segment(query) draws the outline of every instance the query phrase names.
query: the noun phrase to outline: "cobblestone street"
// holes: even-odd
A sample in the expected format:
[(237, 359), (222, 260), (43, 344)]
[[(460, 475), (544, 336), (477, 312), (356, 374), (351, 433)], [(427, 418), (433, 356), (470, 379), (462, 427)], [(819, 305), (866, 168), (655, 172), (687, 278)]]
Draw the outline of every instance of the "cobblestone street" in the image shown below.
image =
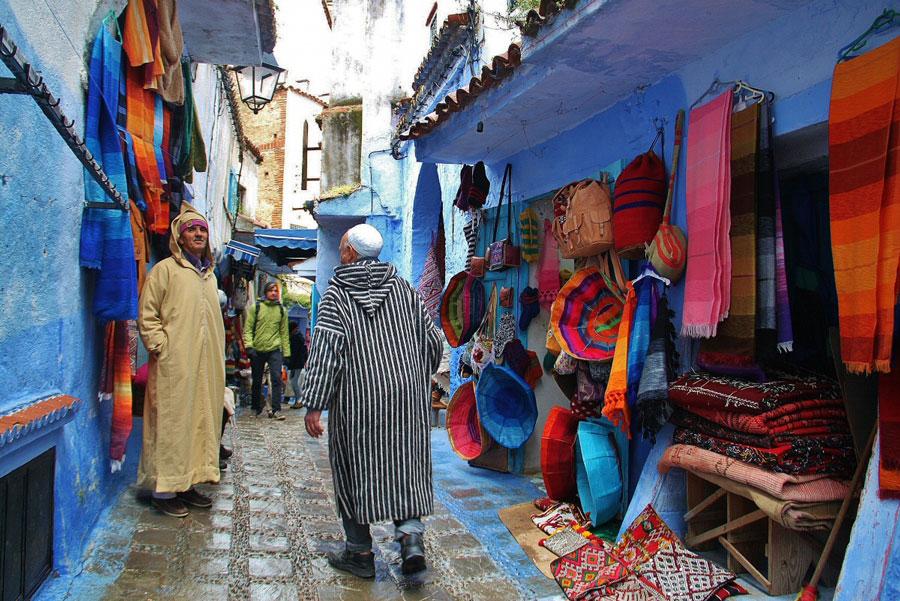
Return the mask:
[(433, 429), (435, 480), (435, 514), (425, 518), (429, 569), (411, 578), (401, 575), (398, 545), (392, 541), (393, 528), (389, 523), (372, 526), (376, 549), (376, 579), (367, 582), (331, 569), (325, 561), (325, 552), (342, 548), (343, 533), (333, 505), (333, 490), (325, 440), (310, 440), (303, 428), (302, 411), (287, 411), (286, 422), (240, 417), (236, 431), (226, 430), (226, 445), (234, 445), (234, 453), (219, 485), (203, 488), (215, 499), (212, 510), (195, 510), (184, 520), (164, 516), (136, 497), (133, 487), (102, 520), (81, 572), (73, 578), (59, 577), (42, 592), (41, 599), (106, 600), (189, 599), (193, 601), (219, 599), (265, 601), (305, 599), (524, 599), (557, 598), (557, 585), (540, 574), (498, 519), (497, 510), (514, 503), (528, 500), (541, 492), (526, 478), (469, 468), (450, 451), (444, 429)]

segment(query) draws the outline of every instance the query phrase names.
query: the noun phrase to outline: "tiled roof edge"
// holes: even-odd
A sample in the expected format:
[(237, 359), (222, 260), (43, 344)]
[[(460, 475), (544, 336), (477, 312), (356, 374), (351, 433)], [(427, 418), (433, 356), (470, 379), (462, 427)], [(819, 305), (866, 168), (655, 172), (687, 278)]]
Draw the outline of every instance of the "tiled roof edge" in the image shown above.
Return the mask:
[(82, 401), (75, 397), (59, 394), (36, 401), (15, 411), (0, 416), (0, 448), (45, 428), (63, 419), (78, 410)]

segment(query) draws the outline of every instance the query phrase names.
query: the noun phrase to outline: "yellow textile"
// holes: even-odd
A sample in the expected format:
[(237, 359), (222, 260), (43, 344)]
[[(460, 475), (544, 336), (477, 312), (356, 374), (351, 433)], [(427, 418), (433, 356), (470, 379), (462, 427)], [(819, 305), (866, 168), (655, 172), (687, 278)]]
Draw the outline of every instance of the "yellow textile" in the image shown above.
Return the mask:
[(224, 357), (224, 325), (219, 305), (216, 281), (211, 267), (201, 274), (183, 255), (177, 242), (179, 225), (190, 220), (204, 217), (184, 202), (182, 213), (172, 222), (170, 245), (172, 256), (158, 263), (151, 269), (140, 298), (138, 323), (142, 340), (151, 354), (144, 410), (143, 446), (138, 473), (138, 486), (158, 492), (181, 492), (197, 483), (218, 481), (220, 476), (218, 467), (219, 443), (225, 384)]

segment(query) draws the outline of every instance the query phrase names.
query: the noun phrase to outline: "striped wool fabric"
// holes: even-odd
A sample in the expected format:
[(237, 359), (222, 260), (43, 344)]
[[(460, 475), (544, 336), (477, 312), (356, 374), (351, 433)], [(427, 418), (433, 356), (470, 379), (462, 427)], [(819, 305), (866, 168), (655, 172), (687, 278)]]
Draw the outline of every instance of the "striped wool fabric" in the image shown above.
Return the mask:
[(836, 65), (832, 85), (829, 127), (831, 240), (838, 297), (842, 360), (851, 373), (889, 372), (900, 256), (900, 78), (900, 37), (859, 57)]
[(328, 433), (336, 499), (339, 509), (361, 524), (429, 515), (433, 508), (430, 436), (430, 376), (439, 369), (444, 339), (415, 290), (389, 264), (369, 259), (338, 267), (321, 301), (300, 397), (301, 404), (313, 410), (329, 410)]
[(471, 260), (477, 251), (477, 247), (478, 235), (482, 220), (482, 210), (473, 210), (469, 212), (469, 217), (463, 228), (464, 234), (467, 244), (467, 257), (465, 267), (466, 272), (470, 269)]
[(756, 104), (732, 115), (731, 124), (731, 197), (730, 208), (731, 222), (730, 239), (732, 260), (730, 310), (727, 318), (719, 325), (714, 338), (704, 341), (701, 347), (700, 359), (708, 369), (720, 366), (745, 366), (755, 362), (756, 298), (757, 288), (756, 265), (757, 258), (756, 247), (757, 221), (756, 209), (757, 195), (757, 159), (759, 128), (760, 104)]
[(759, 144), (757, 178), (757, 254), (756, 274), (757, 278), (757, 317), (756, 326), (759, 338), (757, 344), (759, 349), (766, 343), (766, 349), (774, 347), (776, 324), (775, 241), (775, 188), (774, 157), (772, 135), (771, 106), (767, 100), (760, 105), (759, 132)]
[(541, 228), (539, 216), (533, 208), (526, 208), (519, 216), (521, 239), (521, 258), (532, 265), (538, 261), (540, 254), (540, 238)]
[(731, 130), (732, 94), (729, 90), (708, 103), (692, 110), (689, 117), (686, 176), (687, 232), (689, 239), (681, 334), (692, 338), (707, 338), (715, 336), (719, 322), (728, 315), (731, 295), (731, 249), (728, 233), (730, 229), (730, 215), (728, 204), (731, 194)]
[(144, 90), (141, 71), (137, 69), (127, 68), (127, 128), (132, 137), (136, 166), (140, 177), (142, 191), (147, 207), (147, 221), (151, 231), (164, 235), (169, 229), (168, 208), (162, 204), (163, 185), (154, 145), (155, 115), (156, 111), (156, 95), (152, 92)]

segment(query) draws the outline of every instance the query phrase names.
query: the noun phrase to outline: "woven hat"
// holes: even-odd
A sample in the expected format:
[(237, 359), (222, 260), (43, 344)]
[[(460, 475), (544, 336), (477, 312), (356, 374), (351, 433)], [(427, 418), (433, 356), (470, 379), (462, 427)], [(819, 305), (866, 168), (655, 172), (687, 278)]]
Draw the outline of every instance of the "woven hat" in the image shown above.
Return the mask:
[(651, 150), (634, 159), (617, 177), (613, 205), (613, 217), (614, 245), (617, 252), (624, 258), (637, 259), (643, 258), (646, 246), (653, 238), (662, 219), (666, 197), (666, 172), (664, 162)]
[(547, 419), (541, 441), (541, 468), (546, 491), (550, 498), (561, 501), (573, 499), (577, 491), (575, 472), (575, 445), (579, 420), (569, 410), (559, 406), (551, 408)]
[(474, 382), (468, 381), (457, 388), (447, 407), (446, 422), (448, 437), (452, 448), (457, 455), (467, 461), (478, 457), (482, 451), (481, 429), (477, 411)]
[(533, 433), (538, 414), (534, 392), (525, 380), (507, 367), (488, 364), (482, 372), (476, 388), (476, 397), (479, 417), (484, 428), (497, 443), (507, 448), (514, 449), (521, 447)]
[(466, 272), (460, 272), (453, 276), (449, 282), (441, 298), (440, 316), (442, 328), (451, 347), (456, 348), (468, 342), (477, 330), (484, 318), (486, 301), (484, 287), (481, 281)]
[(577, 358), (590, 361), (612, 360), (618, 336), (618, 331), (623, 309), (623, 301), (608, 287), (608, 281), (598, 267), (589, 267), (580, 270), (573, 275), (560, 291), (551, 309), (551, 326), (556, 339), (563, 351)]
[(583, 421), (579, 423), (575, 448), (575, 467), (577, 488), (583, 511), (587, 514), (594, 526), (604, 524), (615, 516), (619, 510), (623, 491), (622, 472), (619, 464), (614, 435), (614, 427), (593, 421)]

